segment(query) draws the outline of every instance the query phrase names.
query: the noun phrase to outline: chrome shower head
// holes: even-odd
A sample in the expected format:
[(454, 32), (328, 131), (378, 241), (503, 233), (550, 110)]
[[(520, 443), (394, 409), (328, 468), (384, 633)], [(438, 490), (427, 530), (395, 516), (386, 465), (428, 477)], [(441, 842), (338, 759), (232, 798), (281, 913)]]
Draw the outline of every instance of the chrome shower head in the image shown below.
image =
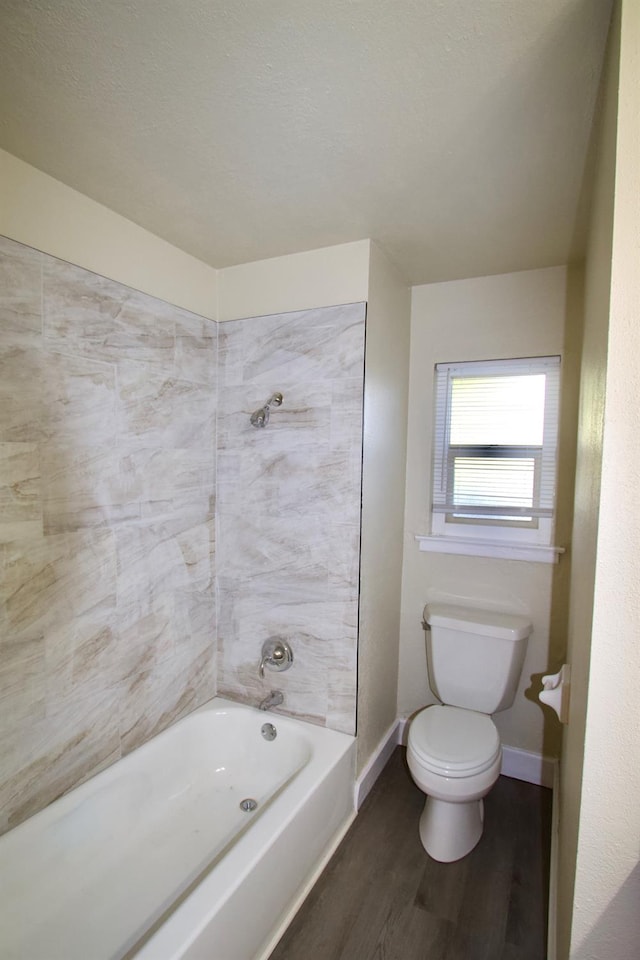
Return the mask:
[(252, 425), (257, 428), (264, 428), (267, 424), (269, 420), (269, 408), (267, 404), (251, 414), (250, 421)]
[(282, 393), (276, 391), (270, 398), (265, 405), (252, 413), (250, 417), (250, 421), (253, 426), (257, 428), (263, 428), (268, 424), (270, 415), (270, 406), (278, 407), (282, 405), (283, 399)]

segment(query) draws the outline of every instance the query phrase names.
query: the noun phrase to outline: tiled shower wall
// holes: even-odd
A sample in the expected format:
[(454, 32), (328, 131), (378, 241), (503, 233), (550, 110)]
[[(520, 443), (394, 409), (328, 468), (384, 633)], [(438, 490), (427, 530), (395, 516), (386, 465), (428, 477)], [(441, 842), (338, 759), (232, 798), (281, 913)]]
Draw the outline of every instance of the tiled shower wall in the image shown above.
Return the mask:
[[(216, 464), (216, 380), (219, 375), (219, 637), (218, 646), (219, 692), (254, 704), (273, 687), (285, 692), (284, 710), (353, 733), (355, 708), (364, 320), (364, 304), (221, 324), (219, 365), (216, 324), (0, 237), (0, 832), (25, 818), (213, 696), (216, 691), (216, 596), (214, 572), (214, 503)], [(271, 635), (286, 636), (295, 650), (292, 670), (259, 680), (257, 670), (262, 640)], [(286, 396), (265, 431), (251, 427), (247, 415), (277, 389)]]
[[(256, 705), (272, 688), (284, 692), (284, 711), (348, 733), (355, 733), (357, 657), (365, 304), (352, 305), (229, 322), (219, 326), (219, 361), (217, 510), (218, 524), (218, 692)], [(294, 662), (288, 672), (276, 673), (267, 669), (262, 680), (258, 671), (263, 640), (273, 636), (286, 638), (293, 650)], [(285, 395), (281, 408), (273, 408), (267, 428), (257, 429), (250, 425), (250, 412), (260, 406), (277, 390)]]
[(15, 824), (215, 694), (214, 520), (216, 324), (10, 241), (0, 241), (0, 830)]

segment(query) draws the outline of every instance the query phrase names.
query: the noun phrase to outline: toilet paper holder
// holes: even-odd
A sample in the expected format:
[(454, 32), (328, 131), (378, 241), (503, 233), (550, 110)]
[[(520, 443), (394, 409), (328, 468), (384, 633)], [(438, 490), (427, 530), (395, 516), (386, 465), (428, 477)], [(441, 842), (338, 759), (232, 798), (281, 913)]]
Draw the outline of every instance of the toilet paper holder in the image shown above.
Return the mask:
[(564, 664), (558, 673), (542, 676), (543, 689), (539, 692), (539, 700), (554, 710), (562, 723), (567, 724), (569, 720), (570, 679), (571, 671), (570, 665)]

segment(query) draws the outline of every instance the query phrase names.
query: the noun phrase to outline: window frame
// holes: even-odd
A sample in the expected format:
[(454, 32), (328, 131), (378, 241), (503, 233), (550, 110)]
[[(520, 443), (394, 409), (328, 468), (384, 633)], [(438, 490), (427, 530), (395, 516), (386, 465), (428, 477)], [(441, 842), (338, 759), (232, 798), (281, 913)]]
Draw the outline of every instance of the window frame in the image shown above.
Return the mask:
[[(536, 357), (437, 364), (435, 368), (433, 462), (431, 493), (431, 537), (540, 547), (551, 546), (554, 536), (557, 462), (557, 443), (560, 409), (560, 356)], [(542, 446), (485, 444), (473, 445), (450, 444), (452, 380), (457, 376), (482, 377), (541, 374), (545, 375), (544, 425)], [(539, 469), (535, 466), (534, 485), (544, 483), (543, 507), (526, 512), (541, 514), (524, 523), (513, 520), (491, 519), (489, 506), (485, 518), (465, 518), (446, 510), (452, 487), (452, 450), (489, 451), (489, 458), (493, 451), (529, 451), (529, 456), (539, 457)], [(534, 486), (534, 493), (539, 497), (541, 491)]]

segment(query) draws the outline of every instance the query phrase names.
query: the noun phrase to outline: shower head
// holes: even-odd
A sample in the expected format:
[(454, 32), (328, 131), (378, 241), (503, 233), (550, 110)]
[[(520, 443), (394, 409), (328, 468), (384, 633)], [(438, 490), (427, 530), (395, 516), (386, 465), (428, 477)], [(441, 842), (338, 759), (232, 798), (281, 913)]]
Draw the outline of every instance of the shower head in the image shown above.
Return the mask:
[(250, 421), (253, 426), (257, 428), (263, 428), (268, 424), (270, 415), (270, 407), (280, 407), (283, 401), (283, 395), (279, 392), (275, 392), (270, 398), (265, 405), (252, 413), (250, 417)]
[(267, 424), (269, 420), (269, 408), (267, 404), (261, 408), (253, 412), (250, 417), (251, 425), (257, 428), (264, 428)]

